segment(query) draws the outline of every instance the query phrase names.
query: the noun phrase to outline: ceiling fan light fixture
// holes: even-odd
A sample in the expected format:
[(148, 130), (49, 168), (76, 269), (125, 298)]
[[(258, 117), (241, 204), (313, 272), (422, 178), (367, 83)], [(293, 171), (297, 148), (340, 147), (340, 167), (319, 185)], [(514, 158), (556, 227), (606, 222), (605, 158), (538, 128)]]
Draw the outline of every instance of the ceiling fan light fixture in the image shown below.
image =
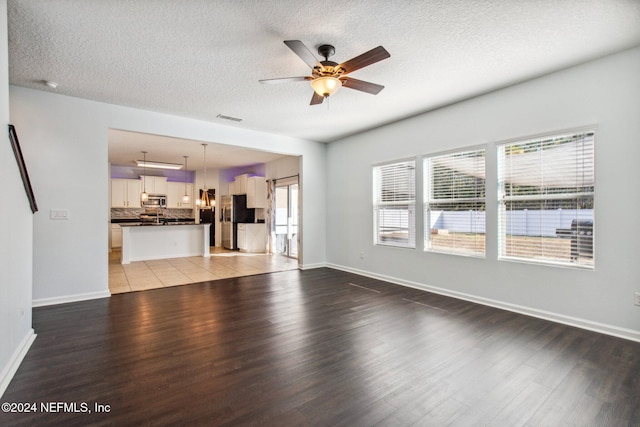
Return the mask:
[(319, 95), (325, 97), (332, 95), (337, 92), (342, 85), (342, 82), (338, 78), (329, 76), (324, 76), (322, 77), (318, 77), (311, 81), (311, 85), (314, 91)]

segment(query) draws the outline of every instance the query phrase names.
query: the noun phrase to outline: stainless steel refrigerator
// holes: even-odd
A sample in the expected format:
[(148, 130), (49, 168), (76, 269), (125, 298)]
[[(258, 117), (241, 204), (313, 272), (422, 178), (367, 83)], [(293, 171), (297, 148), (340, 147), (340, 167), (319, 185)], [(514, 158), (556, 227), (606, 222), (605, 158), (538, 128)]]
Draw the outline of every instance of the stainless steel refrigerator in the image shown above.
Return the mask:
[(246, 195), (232, 195), (230, 196), (222, 196), (220, 208), (221, 234), (222, 246), (227, 249), (238, 250), (237, 239), (237, 223), (253, 223), (255, 219), (255, 209), (248, 209), (246, 203)]

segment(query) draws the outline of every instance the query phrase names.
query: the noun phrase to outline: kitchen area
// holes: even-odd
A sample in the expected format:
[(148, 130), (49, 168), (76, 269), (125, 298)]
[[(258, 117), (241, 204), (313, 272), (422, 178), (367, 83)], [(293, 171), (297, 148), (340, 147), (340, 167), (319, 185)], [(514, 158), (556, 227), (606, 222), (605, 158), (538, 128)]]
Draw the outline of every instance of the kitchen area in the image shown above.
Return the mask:
[[(132, 235), (131, 229), (138, 230), (144, 228), (147, 234), (186, 228), (181, 226), (199, 225), (208, 227), (203, 239), (211, 246), (215, 246), (215, 227), (210, 227), (216, 220), (216, 208), (215, 191), (209, 188), (207, 201), (202, 203), (202, 197), (193, 202), (193, 183), (168, 182), (166, 177), (150, 176), (141, 176), (139, 180), (133, 179), (111, 178), (111, 250), (121, 248), (124, 265), (131, 261), (201, 255), (209, 256), (198, 248), (194, 251), (172, 252), (165, 248), (157, 248), (158, 256), (133, 254), (134, 250), (129, 247), (128, 235)], [(237, 177), (230, 185), (232, 194), (221, 196), (219, 218), (222, 235), (221, 246), (226, 249), (255, 253), (266, 253), (267, 229), (265, 218), (267, 184), (264, 177), (243, 175)], [(149, 186), (152, 192), (144, 200), (139, 197), (144, 191), (145, 181), (153, 183)], [(176, 242), (172, 240), (161, 246), (177, 246)], [(175, 190), (176, 186), (185, 188), (184, 194)]]
[[(214, 170), (212, 189), (206, 186), (206, 166), (199, 170), (187, 168), (189, 157), (185, 155), (183, 164), (167, 164), (175, 169), (165, 169), (162, 162), (146, 160), (146, 153), (139, 151), (144, 160), (136, 160), (137, 164), (110, 165), (109, 286), (112, 294), (254, 274), (298, 268), (296, 258), (269, 255), (267, 212), (268, 199), (267, 194), (268, 184), (264, 174), (248, 172), (229, 177), (236, 169), (231, 169), (225, 174)], [(224, 195), (218, 196), (215, 191), (221, 189)], [(204, 147), (204, 165), (206, 165), (206, 147)]]

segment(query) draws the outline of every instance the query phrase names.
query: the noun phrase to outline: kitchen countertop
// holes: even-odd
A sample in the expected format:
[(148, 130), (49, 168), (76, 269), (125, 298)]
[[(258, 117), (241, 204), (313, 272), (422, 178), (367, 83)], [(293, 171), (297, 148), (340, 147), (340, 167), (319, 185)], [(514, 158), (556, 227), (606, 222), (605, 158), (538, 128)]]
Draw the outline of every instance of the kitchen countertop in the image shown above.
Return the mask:
[(159, 223), (151, 222), (142, 223), (138, 222), (136, 223), (121, 223), (120, 226), (123, 227), (133, 227), (164, 226), (172, 226), (195, 225), (203, 225), (201, 224), (196, 224), (193, 222), (163, 222)]
[[(110, 220), (112, 224), (138, 223), (142, 222), (140, 218), (114, 218)], [(186, 218), (164, 218), (164, 221), (171, 223), (194, 223), (194, 218), (190, 218), (184, 217)]]

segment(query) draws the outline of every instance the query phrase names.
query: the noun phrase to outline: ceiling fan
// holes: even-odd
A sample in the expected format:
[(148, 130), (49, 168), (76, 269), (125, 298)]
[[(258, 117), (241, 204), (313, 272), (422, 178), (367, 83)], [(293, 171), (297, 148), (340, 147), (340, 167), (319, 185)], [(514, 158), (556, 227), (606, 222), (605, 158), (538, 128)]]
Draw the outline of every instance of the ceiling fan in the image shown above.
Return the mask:
[(322, 45), (318, 47), (318, 53), (324, 57), (324, 61), (319, 61), (311, 51), (299, 40), (288, 40), (283, 42), (312, 69), (312, 75), (308, 76), (268, 79), (259, 80), (263, 83), (269, 84), (302, 81), (310, 81), (314, 91), (310, 105), (320, 104), (329, 96), (334, 94), (341, 86), (375, 95), (382, 90), (384, 86), (348, 77), (347, 74), (382, 60), (391, 56), (381, 45), (375, 48), (340, 64), (327, 59), (335, 53), (335, 48), (331, 45)]

